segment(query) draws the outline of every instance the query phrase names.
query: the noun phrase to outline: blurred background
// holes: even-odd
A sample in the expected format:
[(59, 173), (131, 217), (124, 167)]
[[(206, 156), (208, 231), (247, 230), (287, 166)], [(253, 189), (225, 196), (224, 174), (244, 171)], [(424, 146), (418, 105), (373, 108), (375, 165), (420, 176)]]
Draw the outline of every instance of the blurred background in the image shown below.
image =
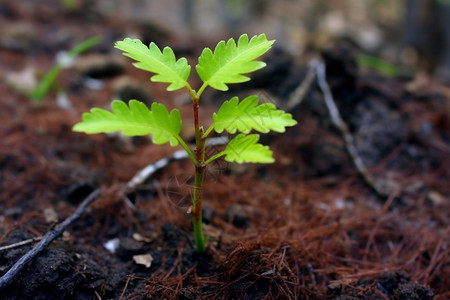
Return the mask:
[[(0, 32), (0, 47), (24, 47), (26, 51), (35, 51), (40, 48), (39, 37), (50, 34), (55, 43), (63, 45), (71, 36), (80, 36), (70, 30), (78, 30), (72, 26), (78, 22), (97, 28), (90, 31), (85, 29), (86, 38), (90, 34), (101, 34), (112, 39), (127, 36), (137, 36), (144, 40), (167, 41), (180, 47), (191, 47), (198, 41), (213, 45), (219, 40), (238, 35), (245, 32), (250, 35), (265, 33), (271, 39), (276, 39), (278, 45), (298, 57), (310, 50), (320, 50), (327, 45), (339, 41), (349, 43), (360, 53), (378, 58), (395, 66), (395, 70), (403, 74), (410, 74), (423, 71), (445, 81), (450, 82), (450, 0), (335, 0), (331, 1), (321, 0), (176, 0), (155, 1), (135, 0), (126, 1), (114, 0), (33, 0), (22, 1), (0, 0), (1, 27)], [(72, 25), (64, 28), (64, 22)], [(25, 16), (29, 16), (29, 23), (27, 23)], [(59, 24), (53, 27), (49, 24)]]

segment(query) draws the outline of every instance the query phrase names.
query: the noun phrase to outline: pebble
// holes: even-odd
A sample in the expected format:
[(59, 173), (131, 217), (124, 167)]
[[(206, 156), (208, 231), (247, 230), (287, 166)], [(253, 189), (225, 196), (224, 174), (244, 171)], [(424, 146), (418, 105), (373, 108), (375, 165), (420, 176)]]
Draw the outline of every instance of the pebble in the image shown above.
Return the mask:
[(119, 238), (120, 242), (116, 252), (119, 257), (125, 260), (129, 260), (130, 259), (135, 255), (141, 254), (144, 243), (142, 242), (137, 241), (134, 239), (130, 237), (122, 237), (124, 238)]
[(215, 211), (214, 210), (211, 206), (207, 205), (203, 205), (202, 210), (202, 222), (207, 224), (211, 223), (211, 222), (215, 215)]
[(145, 103), (148, 106), (150, 106), (152, 102), (152, 97), (149, 92), (144, 85), (140, 82), (128, 76), (122, 76), (115, 80), (112, 85), (113, 92), (115, 99), (119, 99), (126, 102), (132, 99), (138, 100)]
[(13, 51), (28, 52), (32, 49), (35, 42), (35, 38), (36, 34), (35, 30), (32, 24), (26, 23), (15, 23), (11, 22), (6, 26), (2, 26), (0, 30), (0, 48), (1, 48)]
[(249, 226), (250, 221), (247, 214), (245, 210), (245, 207), (239, 204), (232, 204), (226, 211), (225, 216), (225, 220), (230, 222), (236, 227), (240, 228), (244, 228)]
[(151, 254), (144, 254), (140, 255), (135, 255), (132, 257), (133, 259), (136, 264), (145, 266), (146, 268), (150, 268), (152, 264), (153, 260), (153, 258)]
[(107, 250), (111, 253), (116, 253), (117, 250), (119, 246), (120, 242), (121, 241), (117, 238), (112, 238), (114, 239), (109, 240), (103, 244), (104, 248)]
[(124, 73), (128, 63), (125, 57), (119, 55), (103, 54), (86, 54), (78, 57), (74, 62), (73, 68), (78, 72), (85, 76), (95, 78), (95, 79), (111, 77)]

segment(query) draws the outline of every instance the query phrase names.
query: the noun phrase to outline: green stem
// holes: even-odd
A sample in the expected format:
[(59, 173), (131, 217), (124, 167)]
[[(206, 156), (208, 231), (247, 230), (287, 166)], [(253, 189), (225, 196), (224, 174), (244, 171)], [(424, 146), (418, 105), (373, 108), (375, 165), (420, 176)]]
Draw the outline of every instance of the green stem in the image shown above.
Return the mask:
[(204, 133), (202, 136), (202, 138), (207, 138), (207, 136), (211, 133), (214, 128), (214, 122)]
[(190, 158), (194, 164), (196, 166), (200, 164), (196, 158), (193, 152), (192, 151), (185, 142), (180, 136), (176, 136), (176, 137), (180, 144), (184, 149), (187, 153)]
[(203, 83), (199, 90), (198, 89), (197, 96), (200, 97), (201, 95), (208, 85), (207, 83)]
[(204, 86), (198, 94), (188, 86), (188, 89), (192, 99), (194, 120), (195, 136), (196, 140), (195, 159), (194, 161), (195, 165), (195, 177), (194, 181), (193, 204), (191, 213), (192, 217), (194, 234), (196, 249), (197, 253), (204, 253), (206, 250), (206, 246), (202, 228), (202, 205), (203, 187), (206, 168), (206, 164), (204, 163), (205, 157), (205, 142), (206, 138), (203, 137), (204, 132), (203, 127), (200, 126), (199, 117), (199, 96), (206, 86)]
[(222, 151), (212, 156), (207, 160), (203, 163), (206, 165), (207, 165), (216, 159), (217, 159), (225, 155), (226, 155), (225, 151)]
[(205, 241), (202, 229), (202, 206), (203, 186), (206, 168), (206, 165), (200, 165), (195, 168), (194, 190), (193, 197), (193, 206), (191, 214), (192, 214), (193, 228), (195, 240), (196, 250), (199, 253), (205, 253), (206, 249)]

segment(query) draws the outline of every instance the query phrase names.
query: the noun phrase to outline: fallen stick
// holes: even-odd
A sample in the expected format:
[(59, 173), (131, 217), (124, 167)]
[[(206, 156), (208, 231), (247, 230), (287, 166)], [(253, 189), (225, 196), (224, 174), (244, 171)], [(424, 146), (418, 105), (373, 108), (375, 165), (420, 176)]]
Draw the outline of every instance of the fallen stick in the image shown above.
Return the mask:
[[(43, 237), (39, 237), (17, 243), (13, 245), (8, 245), (0, 248), (0, 250), (4, 250), (16, 247), (36, 241), (40, 239), (40, 241), (37, 245), (18, 260), (11, 268), (11, 269), (0, 278), (0, 291), (14, 280), (16, 276), (20, 273), (25, 266), (39, 254), (48, 247), (50, 243), (64, 232), (68, 226), (81, 216), (89, 205), (96, 199), (100, 192), (99, 188), (90, 194), (80, 205), (74, 213), (63, 222), (46, 233)], [(147, 166), (136, 174), (127, 184), (126, 192), (128, 193), (132, 192), (149, 177), (159, 170), (163, 168), (173, 161), (187, 158), (188, 156), (185, 150), (180, 150), (175, 152), (170, 156), (166, 158), (163, 158)], [(212, 146), (225, 145), (229, 140), (224, 137), (222, 138), (211, 138), (206, 141), (206, 146)]]
[(301, 84), (292, 93), (287, 102), (286, 107), (286, 111), (292, 111), (295, 107), (300, 105), (302, 103), (306, 96), (308, 91), (310, 90), (315, 78), (316, 78), (316, 72), (315, 60), (314, 60), (309, 63), (309, 64), (307, 73)]
[(128, 194), (134, 192), (140, 184), (141, 185), (145, 181), (152, 175), (157, 171), (165, 167), (171, 162), (176, 160), (180, 160), (188, 157), (187, 151), (183, 150), (179, 150), (174, 152), (171, 156), (163, 158), (155, 162), (148, 165), (142, 169), (127, 183), (126, 188), (126, 193)]
[[(145, 181), (157, 171), (163, 168), (173, 161), (178, 160), (184, 159), (189, 157), (185, 150), (179, 150), (174, 152), (171, 156), (163, 158), (155, 162), (148, 165), (142, 169), (127, 183), (126, 190), (127, 194), (134, 192), (140, 184), (141, 184)], [(210, 138), (205, 141), (205, 146), (207, 147), (225, 145), (228, 141), (228, 137), (217, 137), (213, 138)]]
[(42, 236), (39, 236), (37, 237), (25, 240), (12, 244), (0, 247), (0, 251), (3, 251), (19, 247), (33, 243), (42, 239)]
[(324, 63), (316, 60), (314, 63), (316, 71), (318, 85), (323, 95), (324, 101), (329, 113), (331, 121), (335, 127), (339, 130), (343, 138), (345, 145), (347, 151), (358, 173), (369, 187), (380, 197), (385, 199), (388, 196), (378, 188), (373, 178), (366, 168), (355, 146), (354, 140), (346, 124), (341, 117), (338, 109), (335, 103), (330, 89), (326, 80), (326, 69)]
[(100, 192), (100, 189), (97, 189), (88, 196), (85, 199), (80, 205), (75, 212), (60, 224), (56, 226), (49, 231), (44, 235), (39, 243), (32, 249), (23, 256), (13, 265), (9, 271), (0, 278), (0, 291), (13, 281), (26, 265), (44, 250), (47, 248), (50, 243), (64, 232), (68, 226), (81, 216), (85, 211), (90, 204), (96, 199)]

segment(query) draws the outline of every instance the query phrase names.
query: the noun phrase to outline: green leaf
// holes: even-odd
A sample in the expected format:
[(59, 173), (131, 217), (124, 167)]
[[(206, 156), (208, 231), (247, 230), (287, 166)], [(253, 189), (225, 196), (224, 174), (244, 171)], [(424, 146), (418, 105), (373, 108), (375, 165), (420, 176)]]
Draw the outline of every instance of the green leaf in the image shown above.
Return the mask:
[(33, 90), (32, 90), (30, 95), (32, 100), (37, 101), (43, 100), (43, 99), (56, 84), (56, 80), (58, 75), (62, 69), (62, 67), (58, 64), (57, 64), (51, 68), (39, 82)]
[[(38, 101), (42, 100), (57, 83), (57, 77), (61, 71), (64, 67), (62, 64), (56, 63), (45, 75), (39, 82), (33, 90), (30, 95), (32, 100)], [(68, 59), (70, 60), (100, 43), (101, 39), (100, 37), (93, 37), (83, 41), (71, 49), (67, 53)]]
[(266, 133), (272, 130), (278, 132), (285, 132), (285, 127), (292, 126), (298, 123), (292, 118), (292, 115), (281, 110), (277, 110), (276, 106), (270, 103), (265, 103), (258, 106), (258, 97), (253, 95), (246, 98), (239, 103), (239, 99), (235, 97), (223, 103), (217, 113), (213, 113), (213, 124), (214, 130), (218, 133), (222, 133), (224, 130), (232, 134), (233, 134), (237, 131), (244, 133), (248, 133), (252, 130), (255, 130), (259, 132)]
[(99, 36), (95, 36), (81, 42), (74, 47), (68, 51), (68, 55), (72, 57), (73, 57), (77, 56), (86, 51), (92, 48), (101, 42), (102, 38)]
[(361, 54), (357, 56), (357, 61), (359, 65), (365, 67), (377, 70), (385, 75), (389, 77), (393, 77), (397, 75), (398, 73), (398, 69), (393, 65), (387, 61), (373, 56), (362, 54)]
[(162, 82), (171, 84), (167, 88), (168, 91), (173, 91), (185, 87), (191, 70), (191, 66), (189, 66), (185, 58), (181, 58), (177, 61), (172, 49), (169, 47), (165, 47), (162, 53), (156, 44), (152, 42), (149, 47), (145, 46), (140, 40), (136, 39), (125, 38), (123, 41), (116, 41), (115, 48), (122, 50), (124, 55), (138, 61), (133, 64), (137, 68), (157, 74), (151, 77), (151, 81), (156, 82)]
[(225, 160), (229, 162), (246, 163), (244, 162), (253, 163), (273, 163), (274, 159), (272, 155), (272, 151), (268, 147), (258, 143), (259, 138), (259, 134), (251, 134), (249, 135), (239, 134), (231, 140), (224, 151), (225, 155)]
[(136, 100), (129, 101), (129, 107), (124, 101), (116, 100), (111, 103), (112, 112), (99, 108), (93, 108), (90, 112), (82, 114), (82, 121), (73, 127), (73, 131), (84, 132), (89, 134), (102, 133), (121, 131), (128, 136), (135, 136), (151, 134), (153, 143), (158, 144), (164, 144), (169, 142), (171, 146), (176, 146), (179, 142), (178, 140), (182, 125), (179, 109), (172, 110), (170, 114), (165, 106), (159, 103), (152, 103), (151, 110), (143, 103)]
[(213, 52), (209, 48), (205, 48), (199, 58), (199, 62), (196, 68), (198, 75), (205, 84), (210, 86), (215, 89), (223, 91), (229, 90), (227, 84), (232, 83), (240, 83), (250, 80), (249, 77), (242, 75), (248, 73), (253, 72), (264, 67), (266, 64), (263, 62), (254, 60), (262, 55), (270, 49), (275, 40), (268, 41), (264, 34), (252, 37), (249, 42), (247, 34), (242, 34), (239, 39), (237, 45), (234, 39), (229, 39), (228, 42), (222, 41), (218, 43)]

